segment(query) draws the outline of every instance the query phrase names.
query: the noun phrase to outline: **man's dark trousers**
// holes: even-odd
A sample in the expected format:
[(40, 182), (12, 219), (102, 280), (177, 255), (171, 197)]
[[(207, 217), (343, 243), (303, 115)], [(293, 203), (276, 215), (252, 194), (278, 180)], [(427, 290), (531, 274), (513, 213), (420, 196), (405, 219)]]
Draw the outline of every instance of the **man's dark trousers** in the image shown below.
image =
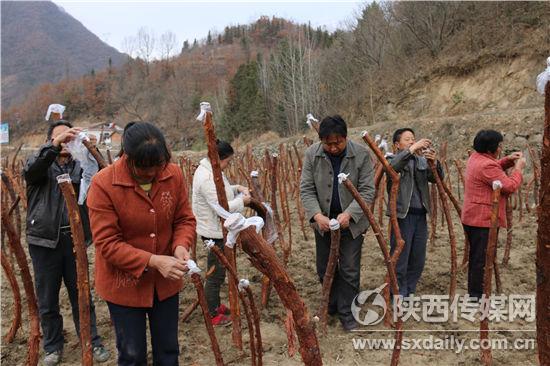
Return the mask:
[[(426, 257), (426, 247), (428, 236), (427, 222), (425, 213), (410, 213), (410, 211), (404, 219), (398, 219), (398, 222), (402, 237), (405, 242), (404, 248), (400, 255), (396, 265), (396, 272), (400, 295), (406, 297), (416, 292), (416, 287), (424, 268)], [(394, 251), (396, 246), (395, 238), (392, 231), (391, 242), (391, 255)]]
[[(78, 335), (80, 331), (77, 282), (76, 263), (71, 235), (69, 230), (62, 230), (56, 247), (54, 249), (29, 244), (29, 251), (33, 265), (41, 326), (43, 334), (43, 345), (46, 352), (51, 352), (61, 350), (64, 344), (63, 329), (63, 319), (60, 313), (59, 300), (59, 295), (62, 279), (65, 284), (71, 304), (73, 320)], [(93, 347), (101, 346), (101, 340), (97, 333), (95, 310), (91, 296), (90, 299), (90, 314), (92, 343)]]
[[(361, 251), (364, 235), (359, 235), (354, 239), (349, 230), (345, 229), (341, 231), (339, 258), (335, 273), (329, 300), (329, 313), (338, 313), (340, 319), (343, 323), (353, 320), (353, 316), (351, 312), (351, 306), (354, 299), (358, 295), (360, 284), (360, 269)], [(314, 230), (315, 234), (316, 248), (316, 260), (317, 272), (322, 284), (327, 266), (330, 252), (331, 236), (329, 231), (322, 235), (316, 230)]]

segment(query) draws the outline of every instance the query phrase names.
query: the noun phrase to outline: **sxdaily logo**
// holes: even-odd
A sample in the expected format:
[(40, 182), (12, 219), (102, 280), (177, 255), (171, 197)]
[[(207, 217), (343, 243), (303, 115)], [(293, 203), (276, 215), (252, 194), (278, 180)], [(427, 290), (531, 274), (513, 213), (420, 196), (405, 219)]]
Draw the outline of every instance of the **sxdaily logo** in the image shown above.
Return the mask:
[[(359, 324), (366, 325), (377, 325), (384, 317), (387, 310), (385, 301), (383, 297), (380, 293), (387, 284), (386, 283), (373, 290), (363, 291), (358, 294), (354, 299), (351, 306), (351, 311), (355, 319)], [(364, 307), (367, 307), (366, 314), (361, 317), (361, 312)], [(367, 304), (367, 302), (372, 296), (372, 302)], [(382, 310), (382, 312), (374, 310), (373, 308), (377, 308)]]
[[(392, 305), (393, 320), (396, 321), (398, 317), (405, 321), (412, 319), (429, 323), (437, 323), (456, 322), (461, 319), (473, 322), (486, 319), (496, 323), (503, 322), (511, 322), (520, 319), (526, 322), (534, 322), (536, 311), (535, 294), (517, 294), (499, 295), (495, 294), (487, 297), (483, 295), (479, 300), (466, 295), (456, 295), (452, 298), (447, 295), (427, 295), (403, 297), (394, 294)], [(381, 292), (388, 284), (384, 284), (375, 289), (360, 292), (354, 299), (351, 306), (352, 315), (359, 324), (370, 326), (380, 323), (388, 311), (386, 302)]]

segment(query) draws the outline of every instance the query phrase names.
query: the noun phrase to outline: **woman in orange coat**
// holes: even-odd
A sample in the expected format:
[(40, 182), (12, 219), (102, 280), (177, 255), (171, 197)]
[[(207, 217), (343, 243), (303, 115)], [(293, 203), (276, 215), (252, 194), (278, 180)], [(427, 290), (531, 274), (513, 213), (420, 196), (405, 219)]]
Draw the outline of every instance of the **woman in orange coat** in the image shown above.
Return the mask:
[[(502, 159), (497, 160), (501, 153), (503, 137), (499, 132), (492, 130), (481, 130), (476, 135), (473, 146), (475, 151), (468, 159), (465, 175), (464, 201), (461, 218), (464, 229), (470, 244), (468, 280), (468, 292), (471, 297), (481, 298), (483, 291), (483, 278), (490, 223), (492, 200), (492, 183), (497, 180), (502, 183), (501, 198), (499, 205), (499, 227), (506, 227), (506, 218), (505, 209), (507, 197), (518, 189), (522, 182), (522, 173), (525, 166), (525, 160), (520, 152), (516, 152)], [(506, 174), (506, 170), (511, 168), (510, 176)]]
[(147, 365), (146, 318), (149, 319), (154, 365), (177, 365), (179, 352), (178, 339), (178, 294), (182, 286), (182, 278), (187, 270), (186, 262), (189, 258), (188, 249), (195, 240), (195, 219), (191, 210), (181, 170), (174, 164), (170, 163), (171, 156), (161, 131), (151, 123), (139, 122), (127, 129), (123, 136), (123, 156), (94, 177), (88, 196), (91, 227), (96, 250), (95, 284), (97, 293), (107, 302), (115, 329), (119, 365)]

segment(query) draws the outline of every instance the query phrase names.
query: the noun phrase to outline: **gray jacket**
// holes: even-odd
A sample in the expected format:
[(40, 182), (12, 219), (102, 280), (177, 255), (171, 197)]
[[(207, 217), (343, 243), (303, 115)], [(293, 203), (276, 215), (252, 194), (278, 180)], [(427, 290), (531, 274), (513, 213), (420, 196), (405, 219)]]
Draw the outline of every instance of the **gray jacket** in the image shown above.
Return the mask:
[[(35, 245), (50, 248), (56, 248), (59, 237), (61, 221), (67, 210), (63, 196), (57, 182), (56, 177), (65, 173), (56, 162), (60, 150), (48, 143), (40, 148), (38, 152), (27, 161), (23, 174), (27, 184), (27, 195), (28, 199), (26, 229), (26, 237), (28, 245)], [(69, 164), (69, 173), (77, 198), (78, 196), (83, 172), (78, 161), (72, 160)], [(87, 246), (91, 243), (91, 235), (87, 210), (85, 204), (80, 207), (80, 214)]]
[[(314, 228), (318, 230), (317, 224), (312, 219), (319, 212), (328, 217), (330, 209), (332, 194), (333, 174), (345, 173), (349, 174), (348, 178), (353, 184), (367, 203), (373, 202), (374, 194), (374, 171), (370, 155), (364, 146), (349, 140), (346, 149), (346, 154), (342, 160), (340, 172), (333, 172), (331, 163), (324, 151), (320, 142), (314, 144), (307, 149), (304, 156), (300, 187), (301, 199), (305, 209), (306, 217)], [(351, 234), (354, 238), (363, 233), (368, 229), (369, 224), (367, 219), (359, 205), (343, 185), (339, 185), (338, 190), (342, 211), (351, 214), (350, 227)]]
[[(398, 152), (392, 156), (388, 156), (387, 159), (395, 171), (400, 174), (400, 185), (397, 200), (397, 215), (400, 219), (405, 218), (409, 210), (412, 195), (413, 185), (415, 182), (420, 192), (422, 203), (427, 212), (430, 213), (430, 198), (428, 182), (435, 183), (435, 178), (429, 166), (427, 161), (424, 157), (411, 154), (409, 150), (407, 149)], [(414, 173), (408, 164), (410, 159), (416, 159), (415, 170)], [(442, 177), (444, 176), (443, 170), (439, 161), (437, 161), (437, 169)], [(389, 193), (391, 187), (391, 179), (388, 179), (387, 189)], [(386, 213), (389, 217), (389, 206)]]

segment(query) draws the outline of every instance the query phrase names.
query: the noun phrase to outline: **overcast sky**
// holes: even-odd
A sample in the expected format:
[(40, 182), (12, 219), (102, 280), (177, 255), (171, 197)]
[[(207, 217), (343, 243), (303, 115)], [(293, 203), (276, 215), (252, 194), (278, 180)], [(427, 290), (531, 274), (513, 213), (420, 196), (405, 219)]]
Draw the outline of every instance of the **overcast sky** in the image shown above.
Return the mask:
[(146, 27), (154, 32), (157, 37), (169, 30), (176, 34), (178, 49), (186, 38), (191, 44), (195, 38), (200, 39), (206, 38), (209, 30), (223, 31), (225, 26), (251, 23), (262, 15), (282, 17), (302, 23), (310, 22), (313, 27), (324, 26), (330, 31), (347, 26), (365, 1), (320, 1), (298, 2), (282, 1), (278, 2), (258, 1), (243, 1), (239, 2), (225, 1), (212, 2), (208, 1), (196, 2), (184, 1), (71, 1), (53, 1), (108, 44), (124, 52), (123, 40), (127, 37), (136, 35), (140, 27)]

